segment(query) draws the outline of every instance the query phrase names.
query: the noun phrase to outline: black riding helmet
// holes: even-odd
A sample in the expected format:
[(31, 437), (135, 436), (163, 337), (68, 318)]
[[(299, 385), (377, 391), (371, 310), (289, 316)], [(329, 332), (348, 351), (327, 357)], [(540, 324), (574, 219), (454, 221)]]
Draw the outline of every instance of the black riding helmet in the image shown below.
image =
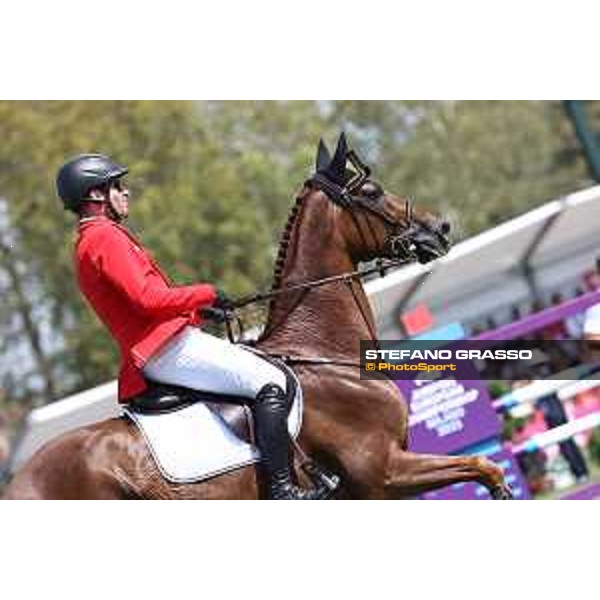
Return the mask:
[(89, 191), (94, 188), (101, 188), (128, 173), (128, 169), (114, 162), (106, 156), (101, 154), (81, 154), (70, 159), (59, 169), (56, 180), (56, 186), (59, 197), (63, 200), (64, 208), (76, 212), (79, 206), (88, 196)]

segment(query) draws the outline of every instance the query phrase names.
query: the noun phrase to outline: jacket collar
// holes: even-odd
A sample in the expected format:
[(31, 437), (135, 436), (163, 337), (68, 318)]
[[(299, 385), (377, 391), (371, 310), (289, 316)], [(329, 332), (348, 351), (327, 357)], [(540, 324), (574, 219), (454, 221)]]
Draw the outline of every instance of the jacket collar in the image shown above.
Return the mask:
[(78, 225), (78, 230), (80, 233), (84, 230), (92, 226), (99, 225), (110, 225), (115, 227), (126, 233), (130, 237), (134, 239), (133, 234), (127, 228), (122, 225), (103, 215), (99, 215), (97, 216), (85, 217), (79, 220)]

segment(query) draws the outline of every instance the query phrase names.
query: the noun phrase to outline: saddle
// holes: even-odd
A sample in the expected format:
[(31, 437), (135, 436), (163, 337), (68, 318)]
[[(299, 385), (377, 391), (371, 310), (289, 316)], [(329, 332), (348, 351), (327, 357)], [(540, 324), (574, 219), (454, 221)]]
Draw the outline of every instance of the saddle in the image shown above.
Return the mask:
[[(223, 395), (149, 381), (149, 387), (144, 393), (128, 402), (123, 408), (124, 415), (140, 432), (159, 470), (167, 480), (176, 483), (196, 483), (259, 462), (260, 453), (254, 442), (254, 427), (252, 411), (247, 399), (237, 396)], [(289, 434), (294, 438), (299, 434), (302, 420), (302, 395), (300, 385), (293, 371), (281, 361), (264, 356), (285, 373), (288, 387), (294, 395), (294, 403), (288, 419)]]

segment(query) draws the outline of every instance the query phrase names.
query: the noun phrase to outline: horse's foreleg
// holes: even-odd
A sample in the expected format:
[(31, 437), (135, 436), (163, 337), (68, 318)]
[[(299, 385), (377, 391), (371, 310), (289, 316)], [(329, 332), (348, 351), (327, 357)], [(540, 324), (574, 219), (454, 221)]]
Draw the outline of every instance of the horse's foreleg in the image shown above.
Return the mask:
[(414, 497), (420, 494), (461, 482), (474, 482), (484, 485), (489, 491), (493, 499), (512, 499), (512, 494), (504, 479), (504, 475), (502, 469), (488, 459), (478, 456), (452, 456), (417, 454), (405, 451), (396, 445), (390, 455), (386, 476), (385, 492), (387, 497), (394, 498)]

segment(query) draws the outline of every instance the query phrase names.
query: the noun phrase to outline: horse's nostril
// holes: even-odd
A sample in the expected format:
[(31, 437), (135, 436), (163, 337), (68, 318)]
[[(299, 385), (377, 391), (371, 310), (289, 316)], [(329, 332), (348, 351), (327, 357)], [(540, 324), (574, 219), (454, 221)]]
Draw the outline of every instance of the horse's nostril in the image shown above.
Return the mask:
[(450, 232), (451, 226), (449, 222), (445, 220), (440, 222), (439, 228), (442, 234), (447, 234)]

